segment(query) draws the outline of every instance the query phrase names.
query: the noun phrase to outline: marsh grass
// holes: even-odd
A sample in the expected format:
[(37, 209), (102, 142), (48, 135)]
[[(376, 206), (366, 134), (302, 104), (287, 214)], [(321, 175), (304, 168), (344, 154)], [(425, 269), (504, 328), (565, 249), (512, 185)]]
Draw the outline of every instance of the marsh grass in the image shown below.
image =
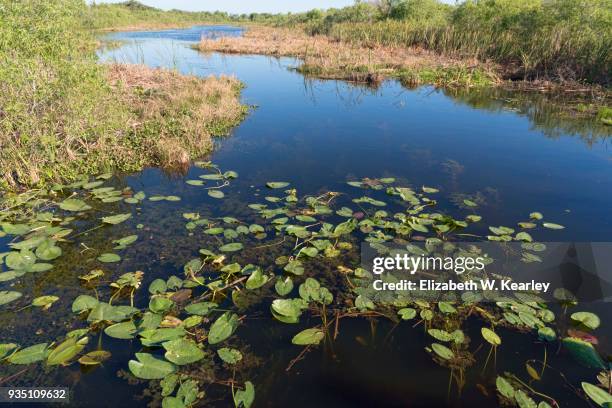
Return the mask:
[(87, 8), (80, 0), (61, 0), (55, 1), (28, 0), (20, 2), (1, 2), (0, 15), (0, 185), (4, 188), (32, 187), (50, 182), (71, 180), (81, 175), (109, 170), (132, 171), (147, 165), (175, 165), (212, 148), (211, 136), (225, 133), (242, 118), (245, 112), (239, 101), (240, 84), (236, 79), (183, 77), (173, 72), (152, 70), (137, 66), (107, 66), (98, 64), (95, 54), (96, 41), (88, 30), (82, 28)]
[(243, 37), (223, 38), (216, 40), (202, 39), (197, 49), (204, 52), (245, 53), (296, 57), (302, 59), (302, 64), (297, 67), (298, 71), (308, 76), (330, 79), (340, 79), (361, 82), (376, 83), (386, 78), (397, 77), (414, 84), (431, 83), (442, 85), (480, 85), (493, 83), (496, 79), (483, 65), (476, 65), (476, 61), (449, 58), (418, 48), (383, 46), (366, 47), (361, 45), (338, 41), (324, 35), (309, 35), (303, 30), (274, 27), (251, 26)]

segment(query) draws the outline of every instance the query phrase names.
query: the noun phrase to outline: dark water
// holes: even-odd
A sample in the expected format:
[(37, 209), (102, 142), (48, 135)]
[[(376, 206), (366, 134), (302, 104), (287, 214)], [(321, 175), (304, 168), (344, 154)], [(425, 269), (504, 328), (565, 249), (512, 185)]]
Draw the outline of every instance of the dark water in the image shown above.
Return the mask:
[[(201, 27), (184, 30), (112, 34), (112, 38), (127, 41), (121, 48), (101, 53), (102, 61), (135, 62), (203, 76), (215, 74), (235, 75), (245, 83), (244, 102), (255, 106), (246, 120), (227, 138), (222, 140), (210, 159), (222, 169), (237, 171), (240, 175), (225, 192), (231, 199), (213, 200), (205, 191), (185, 184), (184, 180), (196, 178), (203, 171), (192, 167), (187, 175), (169, 175), (156, 168), (115, 179), (114, 183), (152, 194), (175, 194), (183, 199), (178, 203), (143, 203), (141, 223), (145, 224), (145, 242), (127, 250), (121, 272), (145, 270), (144, 288), (156, 277), (182, 273), (182, 264), (197, 256), (198, 242), (185, 231), (181, 213), (197, 211), (206, 216), (241, 214), (267, 180), (288, 180), (303, 194), (347, 190), (346, 181), (367, 177), (394, 177), (415, 188), (424, 185), (439, 188), (451, 213), (454, 199), (473, 198), (481, 203), (479, 210), (487, 225), (512, 225), (538, 210), (548, 219), (566, 226), (566, 230), (539, 233), (540, 240), (612, 241), (612, 154), (608, 140), (610, 131), (589, 121), (562, 119), (539, 97), (493, 91), (447, 92), (427, 87), (409, 90), (394, 82), (387, 82), (375, 90), (342, 82), (310, 80), (289, 69), (299, 63), (293, 59), (250, 56), (201, 55), (189, 47), (203, 35), (240, 35), (241, 31), (228, 27)], [(461, 397), (454, 386), (448, 395), (449, 370), (434, 364), (422, 348), (427, 344), (422, 326), (398, 325), (385, 320), (345, 319), (335, 343), (311, 352), (290, 371), (285, 368), (301, 351), (289, 341), (298, 329), (274, 321), (265, 308), (246, 319), (236, 336), (257, 362), (247, 374), (256, 386), (256, 407), (326, 407), (491, 406), (498, 403), (491, 385), (495, 377), (493, 370), (479, 374), (488, 349), (479, 350)], [(99, 337), (103, 347), (113, 351), (112, 361), (85, 374), (75, 365), (59, 371), (31, 373), (31, 379), (72, 386), (75, 406), (116, 406), (145, 405), (151, 401), (144, 387), (117, 376), (139, 347), (138, 341), (128, 342)], [(580, 368), (567, 356), (548, 346), (549, 370), (537, 388), (572, 406), (587, 406), (554, 370), (562, 370), (573, 386), (586, 379), (594, 380), (593, 370)], [(536, 341), (536, 335), (501, 331), (507, 349), (497, 355), (496, 371), (523, 373), (526, 359), (542, 359), (546, 345)], [(73, 287), (77, 277), (90, 269), (75, 251), (65, 253), (72, 268), (50, 273), (33, 291), (42, 293), (42, 287), (50, 284), (66, 295), (66, 304), (51, 309), (58, 315), (80, 291)], [(207, 388), (209, 406), (232, 406), (228, 388)], [(52, 334), (64, 330), (63, 323), (48, 328), (38, 315), (27, 312), (24, 319)], [(109, 238), (101, 231), (83, 237), (84, 243), (94, 245)], [(9, 336), (33, 344), (34, 333), (21, 333), (15, 328)], [(479, 339), (479, 327), (465, 329), (470, 337)], [(600, 313), (610, 312), (605, 305), (599, 305)], [(305, 318), (303, 328), (312, 326)]]

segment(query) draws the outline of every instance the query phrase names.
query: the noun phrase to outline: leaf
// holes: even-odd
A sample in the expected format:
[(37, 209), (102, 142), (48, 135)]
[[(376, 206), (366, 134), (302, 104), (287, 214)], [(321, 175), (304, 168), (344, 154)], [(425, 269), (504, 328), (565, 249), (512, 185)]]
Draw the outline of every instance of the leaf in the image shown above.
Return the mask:
[(197, 345), (196, 343), (191, 340), (182, 338), (162, 343), (162, 346), (166, 349), (165, 358), (171, 362), (178, 365), (185, 365), (193, 363), (204, 358), (205, 354)]
[(147, 353), (135, 353), (137, 360), (130, 360), (128, 364), (130, 370), (136, 377), (147, 380), (158, 379), (162, 379), (176, 370), (176, 368), (172, 363), (155, 357)]
[(0, 291), (0, 306), (7, 304), (14, 301), (18, 299), (22, 296), (22, 293), (15, 291)]
[(606, 369), (604, 363), (592, 344), (580, 339), (572, 337), (567, 337), (562, 340), (563, 345), (578, 362), (587, 367), (594, 368)]
[(155, 313), (162, 313), (168, 310), (173, 307), (174, 303), (173, 301), (165, 297), (161, 296), (153, 296), (150, 300), (149, 305), (149, 309)]
[(91, 296), (87, 295), (80, 295), (72, 302), (72, 312), (77, 313), (87, 310), (92, 309), (100, 302)]
[(168, 328), (150, 329), (142, 331), (139, 334), (141, 338), (141, 343), (145, 346), (149, 347), (158, 345), (164, 342), (181, 338), (185, 336), (185, 331), (183, 327), (177, 327), (175, 328)]
[(250, 408), (254, 401), (255, 395), (255, 390), (253, 384), (248, 380), (245, 384), (245, 389), (236, 391), (233, 397), (235, 406), (237, 408)]
[(416, 310), (412, 308), (403, 308), (398, 311), (398, 315), (403, 319), (401, 320), (410, 320), (416, 317)]
[(232, 348), (222, 348), (217, 351), (217, 353), (219, 356), (225, 363), (230, 364), (235, 364), (240, 361), (241, 361), (243, 357), (240, 351)]
[(59, 206), (62, 210), (74, 212), (77, 212), (89, 210), (92, 208), (83, 201), (79, 199), (74, 199), (68, 198), (70, 199), (65, 199)]
[(225, 252), (235, 252), (243, 249), (243, 244), (241, 243), (236, 243), (238, 242), (234, 243), (231, 243), (224, 245), (219, 248), (220, 251)]
[(30, 364), (42, 360), (46, 357), (48, 352), (47, 348), (48, 344), (46, 343), (41, 343), (23, 349), (16, 352), (11, 355), (8, 359), (9, 363), (22, 365), (23, 364)]
[(128, 322), (123, 322), (112, 325), (105, 328), (104, 333), (113, 338), (120, 339), (133, 339), (135, 336), (138, 330), (133, 321), (126, 321)]
[(230, 312), (226, 312), (218, 318), (212, 325), (208, 334), (208, 341), (211, 345), (219, 343), (225, 340), (231, 336), (238, 326), (239, 322), (238, 317), (236, 314)]
[(438, 340), (446, 342), (453, 340), (453, 338), (450, 333), (444, 330), (436, 329), (429, 329), (428, 332), (431, 336)]
[(297, 276), (299, 276), (303, 275), (304, 271), (304, 269), (301, 261), (299, 260), (291, 260), (284, 268), (285, 271)]
[(496, 380), (496, 387), (500, 394), (505, 397), (509, 399), (513, 400), (515, 395), (515, 391), (511, 384), (504, 378), (500, 376), (498, 376)]
[(186, 312), (192, 315), (205, 316), (209, 314), (211, 310), (218, 306), (216, 303), (210, 302), (199, 302), (201, 303), (196, 303), (186, 306), (185, 309)]
[(48, 261), (53, 260), (61, 256), (62, 252), (61, 248), (57, 246), (50, 240), (44, 242), (35, 250), (36, 257), (42, 260)]
[(530, 377), (535, 380), (537, 381), (541, 380), (540, 374), (527, 362), (526, 361), (525, 366), (526, 370)]
[(319, 344), (324, 337), (324, 333), (321, 329), (317, 328), (311, 328), (302, 331), (293, 337), (292, 343), (296, 345), (310, 345)]
[(612, 403), (612, 396), (607, 392), (599, 387), (586, 382), (581, 383), (583, 389), (588, 396), (597, 404), (602, 407), (605, 407)]
[(126, 213), (124, 214), (119, 214), (111, 216), (103, 217), (101, 222), (112, 225), (116, 225), (121, 223), (127, 220), (132, 217), (132, 213)]
[(519, 407), (520, 408), (537, 408), (535, 402), (523, 391), (519, 389), (515, 393), (515, 399)]
[(266, 185), (268, 188), (275, 189), (284, 188), (288, 186), (289, 186), (290, 183), (286, 182), (267, 182)]
[(107, 351), (101, 350), (95, 350), (97, 351), (92, 351), (86, 354), (79, 358), (79, 363), (83, 365), (89, 366), (98, 365), (111, 357), (111, 353)]
[(441, 312), (448, 314), (456, 313), (457, 311), (453, 305), (448, 302), (439, 302), (438, 304), (438, 308), (439, 308)]
[(267, 275), (264, 275), (262, 270), (258, 267), (249, 277), (245, 285), (246, 289), (252, 290), (257, 289), (261, 287), (268, 282), (269, 278)]
[(103, 253), (96, 259), (99, 261), (105, 263), (115, 263), (121, 261), (121, 257), (119, 255), (112, 253)]
[(576, 312), (571, 315), (571, 319), (575, 321), (579, 322), (590, 329), (597, 329), (600, 325), (600, 318), (596, 314), (589, 312)]
[(16, 270), (27, 270), (34, 265), (36, 261), (36, 257), (34, 253), (28, 250), (24, 249), (18, 252), (12, 250), (5, 258), (5, 264), (10, 268)]
[(3, 343), (5, 344), (0, 344), (0, 360), (4, 359), (7, 356), (18, 347), (18, 345), (14, 343)]
[(32, 306), (39, 307), (43, 307), (41, 308), (47, 309), (54, 303), (58, 300), (59, 300), (59, 297), (55, 296), (47, 295), (48, 296), (43, 296), (35, 298), (32, 302)]
[(211, 189), (213, 190), (208, 190), (208, 195), (213, 198), (220, 199), (224, 198), (225, 196), (225, 195), (221, 190), (215, 189)]
[(87, 344), (89, 339), (86, 337), (79, 339), (74, 337), (70, 337), (60, 344), (48, 354), (47, 361), (47, 365), (52, 366), (54, 365), (65, 364), (69, 362), (78, 354), (80, 353)]
[(546, 228), (556, 230), (560, 230), (565, 228), (564, 226), (559, 224), (553, 223), (546, 223), (548, 222), (541, 224)]
[(539, 220), (543, 219), (543, 214), (539, 212), (534, 212), (530, 213), (530, 218), (535, 220)]
[(433, 343), (431, 346), (432, 350), (440, 357), (443, 359), (448, 360), (452, 359), (454, 357), (454, 353), (452, 350), (445, 346), (441, 344), (437, 343)]
[(283, 278), (279, 276), (276, 281), (275, 285), (275, 289), (277, 293), (281, 296), (284, 296), (290, 293), (293, 289), (294, 285), (292, 279), (288, 276), (283, 279)]
[(438, 189), (424, 186), (423, 185), (422, 189), (424, 193), (438, 193), (439, 191)]
[(538, 336), (542, 339), (549, 341), (554, 341), (557, 337), (555, 332), (552, 328), (548, 327), (543, 327), (538, 329)]
[(481, 333), (484, 339), (488, 342), (494, 346), (498, 346), (501, 345), (501, 338), (494, 332), (490, 329), (484, 327), (482, 328), (481, 329)]

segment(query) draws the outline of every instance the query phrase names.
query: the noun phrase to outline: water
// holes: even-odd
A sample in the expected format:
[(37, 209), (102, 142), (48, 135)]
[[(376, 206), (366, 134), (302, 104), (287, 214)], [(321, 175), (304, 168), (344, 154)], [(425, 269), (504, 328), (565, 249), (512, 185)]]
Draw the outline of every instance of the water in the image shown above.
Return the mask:
[[(197, 211), (206, 216), (245, 214), (267, 180), (288, 180), (301, 195), (329, 191), (347, 191), (346, 181), (369, 177), (393, 177), (418, 189), (422, 185), (440, 188), (444, 210), (459, 211), (454, 202), (468, 196), (480, 203), (479, 211), (487, 225), (512, 225), (527, 218), (530, 211), (544, 212), (546, 219), (565, 225), (565, 230), (537, 232), (540, 240), (612, 241), (612, 153), (609, 149), (609, 130), (588, 121), (562, 119), (537, 97), (499, 91), (447, 92), (426, 87), (410, 90), (391, 80), (374, 89), (333, 81), (310, 80), (290, 69), (300, 63), (294, 59), (212, 54), (202, 55), (190, 47), (203, 35), (241, 35), (241, 30), (221, 26), (150, 32), (116, 33), (109, 37), (126, 42), (117, 49), (101, 51), (100, 60), (143, 64), (179, 69), (182, 73), (200, 75), (234, 75), (246, 84), (242, 99), (253, 108), (247, 119), (222, 141), (210, 159), (224, 170), (235, 170), (241, 175), (225, 191), (228, 198), (220, 201), (209, 198), (204, 190), (184, 184), (203, 172), (192, 167), (186, 175), (171, 175), (155, 168), (113, 179), (113, 184), (157, 194), (181, 196), (181, 203), (142, 203), (142, 214), (138, 221), (145, 225), (145, 241), (126, 250), (120, 273), (141, 269), (145, 272), (144, 289), (156, 277), (182, 274), (182, 265), (197, 254), (200, 244), (186, 233), (180, 213)], [(256, 384), (256, 407), (366, 406), (493, 406), (497, 400), (489, 385), (493, 375), (479, 376), (481, 365), (470, 370), (463, 394), (459, 398), (455, 387), (447, 398), (449, 370), (435, 365), (423, 350), (428, 340), (421, 326), (398, 325), (383, 319), (344, 319), (336, 343), (310, 352), (289, 371), (285, 369), (300, 351), (289, 343), (297, 328), (271, 320), (267, 307), (256, 309), (239, 329), (237, 342), (253, 361), (245, 376)], [(138, 341), (128, 342), (99, 337), (105, 349), (113, 351), (112, 360), (90, 372), (82, 372), (76, 364), (59, 372), (31, 373), (24, 380), (72, 386), (75, 406), (116, 406), (143, 405), (150, 400), (143, 385), (130, 385), (118, 372), (128, 369), (126, 363), (140, 347)], [(37, 336), (19, 330), (26, 325), (39, 327), (50, 337), (64, 330), (63, 323), (47, 327), (48, 321), (59, 318), (79, 291), (76, 278), (92, 269), (78, 257), (81, 247), (65, 251), (69, 266), (54, 269), (34, 288), (37, 297), (49, 283), (66, 296), (44, 317), (28, 310), (23, 320), (8, 327), (9, 337), (31, 345)], [(544, 344), (535, 341), (535, 336), (500, 329), (504, 342), (512, 347), (497, 356), (497, 373), (507, 370), (524, 376), (524, 361), (543, 358)], [(573, 406), (585, 405), (551, 368), (538, 388)], [(565, 372), (571, 384), (594, 377), (593, 371), (579, 367), (565, 354), (556, 354), (547, 356), (550, 365)], [(206, 389), (208, 406), (231, 406), (228, 387), (212, 386)], [(102, 229), (82, 237), (85, 244), (92, 247), (110, 239)], [(479, 341), (479, 324), (467, 328), (476, 345)], [(127, 224), (112, 239), (130, 234), (134, 224)], [(143, 292), (135, 301), (145, 307), (148, 296)], [(300, 328), (312, 327), (316, 319), (301, 321)], [(485, 360), (488, 350), (478, 350), (477, 361)], [(479, 391), (478, 383), (489, 386), (489, 394)]]

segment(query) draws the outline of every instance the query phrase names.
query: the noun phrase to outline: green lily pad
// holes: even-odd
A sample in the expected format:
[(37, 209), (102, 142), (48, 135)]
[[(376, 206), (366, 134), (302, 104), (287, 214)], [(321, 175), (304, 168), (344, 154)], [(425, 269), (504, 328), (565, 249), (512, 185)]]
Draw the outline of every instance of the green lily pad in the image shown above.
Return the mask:
[(250, 290), (258, 289), (264, 285), (268, 282), (269, 278), (268, 276), (263, 274), (262, 268), (256, 268), (256, 270), (251, 274), (246, 282), (245, 287)]
[(17, 365), (29, 364), (40, 361), (46, 358), (48, 351), (47, 346), (48, 348), (48, 343), (41, 343), (19, 350), (11, 355), (7, 360), (12, 364), (19, 364)]
[(225, 196), (225, 194), (220, 190), (208, 190), (208, 195), (213, 198), (220, 199), (224, 198)]
[(583, 389), (590, 399), (600, 406), (603, 407), (609, 407), (612, 402), (612, 395), (607, 392), (601, 388), (586, 382), (582, 382), (581, 385)]
[(275, 284), (275, 289), (277, 293), (281, 296), (284, 296), (290, 293), (293, 289), (294, 285), (292, 280), (291, 277), (287, 277), (283, 278), (282, 277), (278, 277)]
[(290, 183), (286, 182), (267, 182), (266, 185), (268, 188), (275, 189), (285, 188), (285, 187), (289, 186)]
[(498, 346), (501, 345), (501, 339), (495, 332), (490, 329), (484, 327), (482, 328), (481, 329), (481, 333), (484, 339), (488, 342), (494, 346)]
[(132, 213), (127, 213), (123, 214), (119, 214), (111, 216), (103, 217), (102, 220), (103, 223), (112, 225), (116, 225), (121, 223), (124, 222), (132, 217)]
[(253, 384), (248, 380), (245, 384), (245, 389), (240, 391), (240, 389), (236, 391), (233, 398), (234, 402), (236, 408), (250, 408), (254, 401), (255, 397), (255, 390)]
[(47, 355), (47, 365), (52, 366), (62, 364), (64, 365), (68, 363), (82, 351), (87, 344), (89, 339), (85, 337), (78, 339), (74, 337), (70, 337), (60, 344)]
[(243, 244), (241, 243), (230, 243), (220, 247), (219, 250), (223, 252), (235, 252), (240, 250), (243, 249)]
[(155, 357), (153, 355), (146, 353), (136, 353), (137, 360), (130, 360), (128, 364), (130, 370), (136, 377), (147, 380), (158, 379), (162, 379), (176, 370), (176, 366), (169, 362)]
[(416, 317), (416, 310), (412, 308), (403, 308), (398, 311), (398, 315), (403, 319), (401, 320), (410, 320)]
[(111, 353), (107, 351), (103, 350), (96, 350), (88, 353), (84, 355), (78, 360), (80, 364), (87, 366), (91, 366), (98, 365), (107, 360), (111, 357)]
[(59, 206), (62, 210), (74, 212), (78, 212), (90, 210), (92, 207), (88, 205), (83, 201), (79, 199), (73, 199), (69, 198), (69, 199), (64, 200)]
[(114, 338), (121, 339), (132, 339), (136, 336), (137, 330), (138, 330), (133, 321), (123, 322), (119, 323), (106, 327), (104, 331), (106, 335)]
[(239, 324), (238, 316), (235, 314), (230, 312), (226, 312), (218, 318), (211, 326), (208, 336), (208, 340), (209, 344), (213, 345), (221, 342), (225, 340), (231, 336), (238, 326)]
[(209, 314), (211, 310), (212, 310), (218, 306), (216, 303), (210, 302), (199, 302), (201, 303), (196, 303), (186, 306), (185, 309), (186, 312), (192, 315), (205, 316)]
[(433, 343), (431, 346), (432, 350), (440, 357), (443, 359), (448, 360), (452, 359), (455, 356), (453, 351), (447, 347), (441, 344), (437, 343)]
[(321, 329), (317, 328), (311, 328), (302, 331), (293, 337), (292, 343), (296, 345), (312, 345), (319, 344), (324, 337), (324, 333)]
[(571, 315), (571, 319), (575, 321), (579, 322), (590, 329), (597, 329), (600, 325), (601, 322), (599, 317), (595, 314), (590, 312), (576, 312)]
[(103, 253), (96, 259), (99, 261), (105, 263), (115, 263), (121, 261), (121, 257), (119, 255), (112, 253)]
[(197, 345), (194, 341), (183, 338), (181, 338), (162, 343), (162, 346), (166, 349), (165, 358), (171, 362), (178, 365), (185, 365), (193, 363), (204, 358), (205, 354)]
[(238, 350), (231, 348), (222, 348), (217, 351), (217, 353), (219, 356), (225, 363), (230, 364), (235, 364), (240, 361), (241, 361), (243, 357), (241, 352)]
[(22, 293), (15, 291), (0, 291), (0, 306), (7, 304), (16, 300), (22, 297)]

